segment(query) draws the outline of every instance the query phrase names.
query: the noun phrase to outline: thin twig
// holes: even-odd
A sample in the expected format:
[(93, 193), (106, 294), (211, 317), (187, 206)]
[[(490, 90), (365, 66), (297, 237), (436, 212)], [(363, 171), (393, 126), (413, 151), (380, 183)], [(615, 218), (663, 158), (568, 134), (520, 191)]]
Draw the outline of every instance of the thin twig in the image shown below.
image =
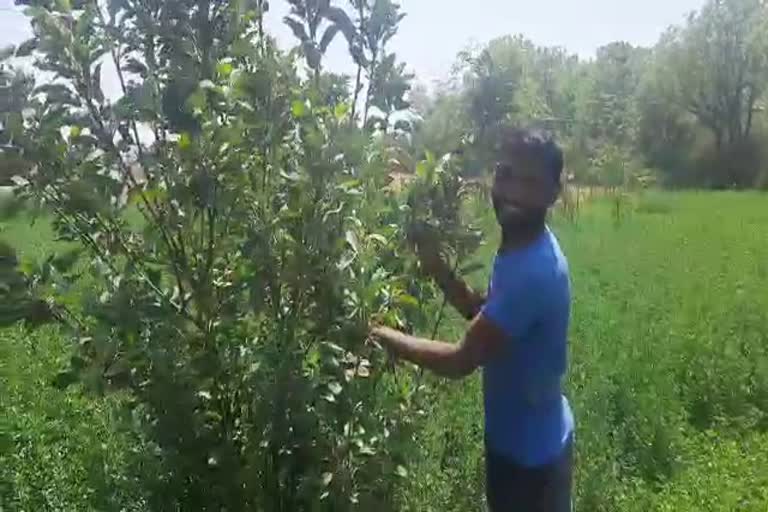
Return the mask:
[[(431, 334), (430, 340), (435, 340), (440, 328), (448, 302), (448, 295), (444, 293), (443, 300), (437, 316), (436, 321)], [(425, 371), (422, 366), (419, 370), (416, 381), (416, 388), (414, 392), (413, 401), (416, 402), (419, 396), (419, 391), (420, 391)], [(457, 256), (454, 266), (453, 272), (455, 273), (458, 269), (460, 262)]]
[[(104, 142), (118, 159), (131, 186), (138, 191), (143, 202), (147, 208), (150, 215), (149, 219), (157, 226), (165, 243), (169, 250), (173, 264), (173, 268), (182, 305), (186, 308), (186, 296), (181, 275), (186, 259), (186, 252), (184, 248), (182, 234), (178, 233), (179, 241), (168, 232), (164, 224), (157, 205), (150, 200), (115, 146), (93, 104), (88, 86), (86, 89), (86, 102), (90, 112), (102, 132)], [(109, 36), (110, 54), (116, 69), (121, 89), (124, 95), (128, 94), (127, 87), (120, 64), (120, 60), (115, 48), (115, 40)], [(131, 126), (139, 159), (146, 174), (149, 168), (146, 161), (139, 135), (136, 121), (132, 119), (128, 121)], [(97, 4), (96, 8), (100, 21), (104, 27), (108, 26), (101, 9)]]

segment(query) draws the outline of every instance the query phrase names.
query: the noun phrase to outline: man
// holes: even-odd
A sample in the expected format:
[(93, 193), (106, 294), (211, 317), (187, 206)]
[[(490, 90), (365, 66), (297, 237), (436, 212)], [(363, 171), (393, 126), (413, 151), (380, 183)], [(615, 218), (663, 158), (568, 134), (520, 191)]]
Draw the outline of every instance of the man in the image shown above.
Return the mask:
[(502, 234), (500, 247), (495, 259), (487, 298), (471, 290), (440, 258), (435, 248), (417, 242), (417, 251), (424, 267), (440, 286), (453, 306), (471, 322), (463, 340), (456, 344), (421, 339), (384, 327), (373, 328), (372, 335), (396, 355), (445, 377), (463, 378), (482, 366), (485, 414), (485, 432), (488, 504), (491, 511), (566, 512), (571, 509), (572, 452), (574, 421), (567, 399), (562, 395), (561, 384), (567, 361), (567, 335), (570, 311), (570, 291), (567, 262), (555, 237), (546, 224), (546, 214), (560, 193), (563, 153), (550, 138), (530, 131), (513, 131), (505, 135), (498, 151), (492, 192), (493, 204)]

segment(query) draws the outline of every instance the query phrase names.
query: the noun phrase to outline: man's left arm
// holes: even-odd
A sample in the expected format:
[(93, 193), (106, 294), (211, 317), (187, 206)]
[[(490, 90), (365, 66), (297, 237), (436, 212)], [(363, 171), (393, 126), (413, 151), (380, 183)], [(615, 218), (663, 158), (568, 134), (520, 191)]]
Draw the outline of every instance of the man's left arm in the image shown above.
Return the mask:
[(397, 356), (444, 377), (459, 379), (467, 376), (490, 361), (503, 345), (507, 337), (504, 332), (481, 313), (473, 319), (461, 343), (454, 344), (414, 337), (387, 327), (373, 328), (372, 335)]

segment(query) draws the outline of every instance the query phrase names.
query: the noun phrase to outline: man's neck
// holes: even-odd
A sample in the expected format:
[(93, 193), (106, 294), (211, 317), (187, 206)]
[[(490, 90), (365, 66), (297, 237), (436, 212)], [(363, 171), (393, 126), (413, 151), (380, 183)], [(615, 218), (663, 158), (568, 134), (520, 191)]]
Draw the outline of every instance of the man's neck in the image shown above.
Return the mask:
[(516, 226), (513, 228), (506, 228), (502, 227), (502, 238), (499, 253), (520, 249), (529, 245), (538, 239), (546, 229), (546, 221), (525, 226)]

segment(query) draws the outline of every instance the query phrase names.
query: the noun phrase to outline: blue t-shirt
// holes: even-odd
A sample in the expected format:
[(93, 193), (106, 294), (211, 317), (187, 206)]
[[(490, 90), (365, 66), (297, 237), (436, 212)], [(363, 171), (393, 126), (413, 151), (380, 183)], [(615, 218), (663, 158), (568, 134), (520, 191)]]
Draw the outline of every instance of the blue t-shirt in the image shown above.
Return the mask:
[(508, 340), (501, 353), (485, 366), (483, 373), (486, 442), (488, 449), (521, 465), (530, 467), (544, 465), (556, 459), (562, 452), (574, 431), (574, 419), (568, 402), (562, 393), (562, 381), (567, 365), (567, 337), (570, 313), (570, 288), (567, 262), (554, 235), (548, 228), (536, 241), (522, 249), (499, 253), (495, 260), (486, 303), (482, 311), (485, 317), (508, 335)]

